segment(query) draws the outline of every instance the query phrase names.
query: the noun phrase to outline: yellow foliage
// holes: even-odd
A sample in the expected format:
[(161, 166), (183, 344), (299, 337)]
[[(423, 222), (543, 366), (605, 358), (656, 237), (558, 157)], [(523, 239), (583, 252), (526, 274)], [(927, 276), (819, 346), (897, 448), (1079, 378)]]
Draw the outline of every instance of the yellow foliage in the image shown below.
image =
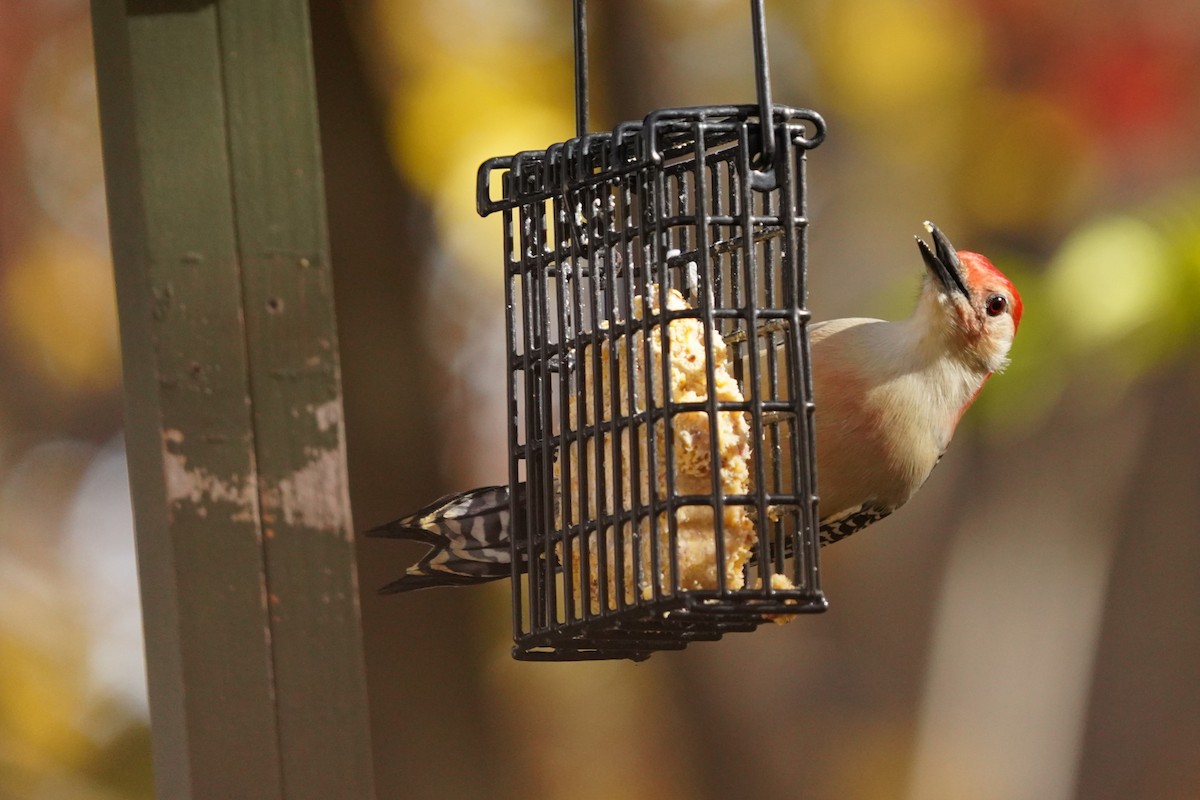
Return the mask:
[(113, 275), (109, 260), (102, 254), (59, 231), (46, 231), (38, 235), (13, 261), (0, 286), (0, 322), (17, 347), (17, 355), (48, 382), (68, 391), (106, 391), (119, 384), (120, 360)]
[[(838, 3), (827, 18), (828, 28), (814, 43), (832, 85), (832, 97), (850, 113), (878, 117), (912, 110), (926, 115), (931, 107), (941, 106), (976, 80), (980, 70), (980, 34), (977, 21), (954, 5), (938, 3), (915, 3), (902, 0), (854, 0)], [(880, 133), (891, 138), (899, 132), (892, 129)]]
[(1079, 230), (1068, 239), (1053, 261), (1046, 277), (1047, 298), (1057, 312), (1070, 344), (1076, 349), (1096, 349), (1109, 347), (1143, 329), (1157, 328), (1164, 310), (1170, 306), (1181, 276), (1173, 269), (1166, 243), (1150, 225), (1135, 218), (1122, 216), (1099, 220)]
[(547, 3), (543, 0), (399, 0), (376, 0), (370, 15), (377, 28), (375, 32), (386, 45), (389, 55), (408, 67), (439, 69), (468, 61), (478, 63), (497, 62), (506, 73), (515, 64), (569, 56), (571, 41), (568, 34), (571, 16), (570, 3)]
[(565, 98), (560, 108), (552, 108), (525, 95), (517, 84), (466, 65), (423, 73), (392, 98), (390, 132), (393, 155), (400, 170), (433, 203), (443, 244), (466, 266), (499, 282), (502, 278), (499, 217), (482, 220), (475, 209), (475, 185), (478, 166), (488, 158), (543, 148), (572, 136), (572, 106)]
[(1027, 233), (1046, 229), (1069, 212), (1070, 207), (1087, 199), (1086, 186), (1094, 176), (1089, 169), (1087, 136), (1074, 120), (1048, 99), (1029, 93), (1017, 94), (990, 88), (967, 101), (971, 110), (956, 175), (958, 208), (995, 229), (1019, 229)]
[(67, 624), (55, 610), (28, 594), (9, 594), (5, 598), (10, 607), (5, 616), (20, 615), (26, 622), (25, 628), (34, 628), (42, 634), (36, 640), (7, 625), (0, 618), (0, 772), (19, 785), (56, 772), (71, 771), (89, 754), (91, 743), (78, 726), (85, 693), (82, 669), (86, 642), (79, 626)]

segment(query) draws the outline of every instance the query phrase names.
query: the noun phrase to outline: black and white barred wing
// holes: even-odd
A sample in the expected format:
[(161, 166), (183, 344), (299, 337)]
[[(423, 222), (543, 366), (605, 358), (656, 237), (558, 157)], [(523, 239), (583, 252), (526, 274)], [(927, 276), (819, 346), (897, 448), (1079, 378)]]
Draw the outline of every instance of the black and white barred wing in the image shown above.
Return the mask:
[(412, 540), (431, 545), (431, 550), (415, 564), (408, 568), (404, 576), (380, 589), (381, 593), (394, 593), (438, 586), (473, 584), (510, 577), (510, 495), (508, 486), (490, 486), (444, 497), (412, 514), (368, 531), (366, 535)]
[(865, 528), (889, 515), (894, 509), (866, 503), (828, 516), (821, 520), (819, 531), (819, 543), (822, 547), (836, 542)]
[[(368, 531), (367, 535), (418, 541), (432, 546), (430, 551), (416, 563), (407, 569), (405, 575), (380, 589), (381, 593), (394, 593), (440, 586), (469, 585), (511, 577), (511, 537), (510, 494), (507, 486), (490, 486), (442, 498), (414, 513)], [(868, 503), (825, 517), (820, 523), (819, 544), (824, 547), (872, 524), (890, 513), (892, 509)], [(517, 499), (518, 503), (526, 502), (523, 484)], [(520, 563), (518, 571), (524, 571), (527, 565)], [(523, 563), (526, 557), (521, 553), (519, 557)], [(786, 554), (791, 555), (789, 541)]]

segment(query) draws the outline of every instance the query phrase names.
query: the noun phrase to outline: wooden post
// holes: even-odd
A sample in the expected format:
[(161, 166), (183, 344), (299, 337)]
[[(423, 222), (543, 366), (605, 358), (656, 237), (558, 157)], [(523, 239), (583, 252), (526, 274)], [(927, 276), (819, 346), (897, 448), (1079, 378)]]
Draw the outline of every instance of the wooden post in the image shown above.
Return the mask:
[(360, 619), (345, 467), (341, 396), (306, 0), (93, 0), (92, 7), (106, 176), (124, 361), (127, 436), (145, 628), (157, 793), (160, 798), (354, 799), (374, 797)]

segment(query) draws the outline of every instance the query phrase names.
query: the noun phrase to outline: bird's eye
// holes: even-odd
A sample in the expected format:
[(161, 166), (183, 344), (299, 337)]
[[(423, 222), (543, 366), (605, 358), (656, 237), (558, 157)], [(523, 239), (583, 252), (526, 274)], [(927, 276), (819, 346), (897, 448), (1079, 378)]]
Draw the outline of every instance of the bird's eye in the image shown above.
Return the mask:
[(987, 312), (989, 316), (997, 316), (1003, 313), (1007, 307), (1007, 300), (1003, 295), (995, 294), (988, 297), (985, 306)]

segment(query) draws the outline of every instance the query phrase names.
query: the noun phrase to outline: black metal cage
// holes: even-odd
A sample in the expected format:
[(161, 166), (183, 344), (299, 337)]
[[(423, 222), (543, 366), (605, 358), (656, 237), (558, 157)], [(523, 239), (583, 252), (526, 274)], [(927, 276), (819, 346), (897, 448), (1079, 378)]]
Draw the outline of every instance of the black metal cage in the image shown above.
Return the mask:
[(819, 114), (769, 103), (760, 1), (752, 3), (759, 60), (759, 105), (667, 109), (603, 133), (586, 134), (586, 62), (583, 53), (582, 0), (575, 0), (580, 136), (547, 149), (488, 160), (479, 168), (479, 213), (503, 212), (507, 305), (510, 481), (513, 542), (514, 656), (521, 659), (646, 658), (650, 653), (826, 608), (818, 576), (817, 522), (805, 278), (805, 156), (826, 134)]

